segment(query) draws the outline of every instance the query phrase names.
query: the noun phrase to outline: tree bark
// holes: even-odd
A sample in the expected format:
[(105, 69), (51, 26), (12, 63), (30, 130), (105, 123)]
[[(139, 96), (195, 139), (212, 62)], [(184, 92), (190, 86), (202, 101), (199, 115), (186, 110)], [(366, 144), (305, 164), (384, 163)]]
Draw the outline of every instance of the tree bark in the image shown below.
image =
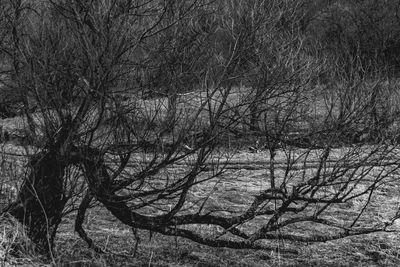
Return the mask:
[(178, 96), (176, 92), (172, 92), (172, 93), (168, 95), (167, 100), (168, 98), (168, 103), (167, 110), (166, 114), (165, 125), (164, 129), (165, 133), (172, 133), (176, 124), (176, 120), (177, 106)]
[(257, 104), (254, 103), (250, 105), (250, 125), (249, 130), (252, 131), (258, 131), (260, 130), (259, 125), (259, 112)]
[(28, 236), (35, 245), (37, 252), (48, 257), (52, 257), (55, 235), (62, 216), (62, 212), (67, 201), (63, 188), (63, 178), (66, 165), (65, 161), (61, 159), (57, 154), (52, 151), (44, 151), (32, 157), (30, 163), (31, 173), (26, 179), (20, 190), (17, 201), (9, 206), (6, 211), (19, 220), (26, 228)]
[(260, 112), (260, 100), (262, 96), (262, 92), (261, 87), (260, 89), (258, 85), (255, 85), (255, 96), (253, 100), (250, 104), (249, 106), (250, 116), (250, 123), (249, 130), (252, 131), (258, 131), (260, 130), (259, 123), (261, 110)]

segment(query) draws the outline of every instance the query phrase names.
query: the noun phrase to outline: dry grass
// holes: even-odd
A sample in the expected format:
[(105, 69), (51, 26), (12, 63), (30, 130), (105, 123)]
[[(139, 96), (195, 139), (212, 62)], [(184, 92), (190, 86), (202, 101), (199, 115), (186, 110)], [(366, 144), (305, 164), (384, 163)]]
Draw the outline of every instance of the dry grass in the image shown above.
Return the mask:
[[(271, 252), (248, 250), (236, 250), (220, 248), (212, 248), (196, 244), (181, 238), (167, 237), (156, 234), (151, 235), (148, 231), (140, 231), (141, 240), (136, 257), (133, 256), (136, 239), (128, 228), (118, 223), (107, 211), (97, 208), (89, 214), (86, 226), (88, 232), (102, 248), (109, 252), (105, 254), (98, 254), (86, 248), (86, 246), (73, 231), (71, 218), (65, 220), (61, 228), (57, 244), (57, 265), (74, 266), (400, 266), (400, 239), (398, 234), (376, 234), (345, 239), (333, 242), (313, 244), (298, 244), (299, 255), (281, 255)], [(280, 241), (280, 246), (286, 246), (285, 242)]]
[(45, 263), (41, 257), (35, 253), (33, 245), (25, 234), (24, 228), (20, 223), (10, 216), (3, 214), (0, 218), (0, 260), (1, 266), (39, 266)]
[[(274, 252), (247, 250), (236, 250), (221, 248), (212, 248), (194, 243), (182, 238), (167, 237), (145, 231), (138, 231), (141, 241), (134, 257), (134, 248), (137, 241), (129, 228), (123, 225), (104, 209), (97, 207), (89, 211), (84, 226), (89, 234), (101, 248), (108, 252), (104, 254), (98, 254), (88, 248), (74, 231), (74, 213), (67, 216), (61, 224), (56, 245), (56, 255), (53, 261), (54, 266), (400, 266), (400, 236), (398, 232), (366, 235), (329, 242), (311, 244), (295, 243), (279, 240), (270, 242), (281, 247), (294, 246), (299, 250), (299, 255), (284, 255)], [(227, 172), (216, 180), (195, 187), (188, 199), (189, 207), (192, 201), (213, 191), (206, 208), (228, 210), (233, 213), (242, 211), (252, 201), (252, 196), (269, 186), (265, 168), (269, 158), (267, 151), (256, 154), (241, 152), (231, 157)], [(0, 218), (0, 266), (6, 265), (39, 266), (44, 262), (34, 253), (20, 225), (11, 218)], [(365, 220), (382, 218), (391, 215), (399, 205), (400, 182), (394, 179), (392, 183), (380, 188), (373, 203), (367, 211)], [(330, 216), (340, 220), (355, 212), (361, 203), (354, 201), (346, 205), (339, 205), (329, 211)], [(307, 224), (303, 224), (289, 230), (307, 234), (324, 230)], [(144, 100), (143, 106), (150, 107), (150, 113), (158, 109), (165, 109), (165, 103), (153, 101), (154, 108)], [(2, 150), (6, 152), (23, 154), (27, 151), (14, 151), (15, 146), (8, 144)], [(8, 162), (22, 161), (16, 164), (22, 166), (24, 161), (18, 158), (11, 160), (11, 155), (6, 155), (2, 160)], [(7, 183), (18, 183), (17, 179), (9, 179), (9, 174), (0, 172), (2, 179), (8, 178)], [(337, 149), (333, 154), (333, 160), (341, 157), (345, 149)], [(284, 164), (282, 152), (277, 153), (279, 175), (279, 166)], [(14, 244), (20, 248), (19, 256), (12, 252)], [(198, 100), (184, 99), (196, 107)], [(211, 227), (203, 226), (200, 230), (213, 231)], [(400, 230), (400, 223), (392, 228), (396, 231)], [(5, 128), (12, 128), (5, 121)], [(310, 162), (309, 168), (313, 169), (313, 162)], [(16, 175), (22, 177), (21, 169)], [(177, 170), (185, 166), (174, 166)], [(24, 122), (20, 121), (21, 127), (25, 127)], [(251, 223), (245, 227), (255, 227)]]
[[(270, 242), (281, 247), (294, 246), (300, 251), (298, 255), (282, 255), (272, 252), (249, 250), (236, 250), (221, 248), (212, 248), (200, 245), (181, 238), (167, 237), (145, 231), (139, 231), (140, 241), (137, 253), (134, 257), (134, 248), (137, 241), (129, 228), (122, 224), (101, 207), (96, 207), (89, 211), (84, 227), (97, 244), (108, 252), (104, 254), (98, 254), (91, 250), (85, 244), (73, 230), (74, 214), (67, 216), (63, 221), (60, 228), (56, 245), (56, 256), (53, 262), (54, 266), (400, 266), (400, 236), (397, 232), (376, 234), (348, 238), (330, 242), (310, 244), (290, 243), (282, 240)], [(229, 170), (216, 186), (211, 182), (200, 186), (196, 188), (195, 194), (199, 195), (204, 194), (213, 188), (215, 192), (211, 197), (208, 208), (229, 208), (233, 212), (241, 210), (251, 201), (251, 196), (266, 186), (265, 171), (261, 164), (255, 164), (261, 168), (249, 170), (245, 169)], [(0, 230), (1, 258), (5, 264), (28, 266), (41, 266), (43, 262), (33, 251), (22, 230), (21, 226), (11, 219), (1, 217)], [(366, 218), (376, 219), (382, 217), (388, 216), (399, 203), (400, 183), (394, 180), (391, 184), (380, 188), (374, 202), (368, 210)], [(330, 215), (339, 220), (355, 212), (359, 205), (356, 201), (345, 205), (340, 205), (330, 211)], [(242, 152), (240, 157), (235, 158), (238, 164), (248, 165), (265, 162), (265, 154), (250, 154)], [(288, 230), (309, 233), (321, 230), (316, 227), (304, 224)], [(18, 256), (14, 254), (11, 243), (23, 248)], [(213, 227), (203, 226), (198, 230), (213, 231)], [(400, 230), (400, 223), (394, 225), (393, 230)], [(253, 227), (250, 223), (247, 227)]]

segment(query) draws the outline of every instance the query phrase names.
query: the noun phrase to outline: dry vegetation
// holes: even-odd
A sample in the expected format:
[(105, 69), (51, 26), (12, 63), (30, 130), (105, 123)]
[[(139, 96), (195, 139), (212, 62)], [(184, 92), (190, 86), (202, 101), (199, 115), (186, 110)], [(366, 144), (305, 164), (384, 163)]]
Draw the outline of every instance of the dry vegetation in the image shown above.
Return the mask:
[(377, 0), (349, 1), (306, 1), (224, 0), (219, 1), (131, 0), (109, 1), (51, 0), (0, 0), (0, 143), (0, 265), (111, 266), (400, 266), (400, 180), (400, 108), (398, 47), (400, 43), (400, 2), (383, 5)]
[[(57, 266), (219, 266), (395, 266), (400, 264), (399, 230), (400, 225), (397, 221), (388, 229), (389, 233), (379, 233), (345, 238), (345, 239), (320, 243), (305, 243), (278, 239), (267, 243), (276, 245), (277, 251), (249, 250), (237, 250), (222, 248), (213, 248), (193, 243), (181, 237), (168, 237), (145, 230), (138, 230), (137, 234), (114, 218), (107, 210), (96, 204), (87, 213), (85, 224), (86, 231), (105, 252), (100, 254), (90, 250), (74, 231), (74, 222), (75, 212), (66, 215), (61, 223), (55, 249), (56, 256), (51, 261)], [(205, 165), (212, 171), (212, 164), (223, 164), (225, 172), (221, 175), (192, 187), (183, 211), (194, 209), (199, 205), (204, 205), (204, 212), (213, 211), (218, 214), (232, 215), (241, 213), (250, 205), (254, 197), (270, 187), (269, 175), (270, 155), (266, 149), (262, 149), (257, 153), (251, 153), (244, 149), (224, 147), (219, 157), (210, 159)], [(45, 264), (46, 261), (36, 254), (31, 243), (24, 232), (24, 227), (10, 216), (3, 215), (1, 219), (1, 257), (5, 264), (27, 266)], [(383, 223), (395, 216), (400, 204), (400, 184), (398, 180), (399, 171), (396, 166), (393, 172), (376, 189), (358, 223), (367, 225)], [(27, 163), (26, 158), (35, 149), (19, 146), (12, 142), (8, 142), (2, 145), (2, 196), (3, 206), (16, 198), (16, 189), (20, 186), (23, 167)], [(317, 170), (321, 151), (287, 147), (278, 151), (274, 164), (276, 177), (285, 177), (289, 159), (294, 158), (298, 160), (291, 165), (291, 184), (299, 183), (305, 173), (309, 175)], [(326, 216), (344, 225), (351, 218), (357, 217), (369, 195), (336, 205), (327, 210)], [(367, 153), (374, 148), (369, 145), (335, 148), (327, 162), (327, 169), (337, 168), (342, 165), (354, 165), (350, 158), (343, 159), (351, 150), (358, 157), (363, 157), (359, 152)], [(305, 236), (335, 233), (335, 229), (320, 225), (300, 223), (279, 231), (288, 234), (293, 233)], [(184, 173), (191, 161), (187, 160), (170, 166), (163, 172), (158, 175), (161, 184), (167, 171), (172, 176)], [(200, 233), (222, 236), (226, 234), (217, 227), (210, 225), (195, 226)], [(371, 174), (357, 185), (356, 192), (365, 189), (374, 178), (381, 167), (373, 165)], [(165, 202), (157, 206), (147, 208), (143, 214), (157, 214), (171, 207), (171, 203)], [(260, 217), (240, 225), (242, 229), (256, 229), (266, 218)], [(132, 169), (152, 159), (151, 153), (146, 156), (139, 152)], [(391, 147), (394, 156), (389, 156), (383, 164), (397, 164), (395, 159), (399, 149)], [(287, 248), (295, 248), (297, 253), (284, 253)], [(206, 173), (199, 176), (199, 180), (208, 177)], [(313, 214), (318, 208), (311, 208), (308, 212)], [(129, 188), (124, 191), (118, 194), (129, 194)], [(277, 204), (271, 201), (271, 210)], [(206, 203), (199, 200), (207, 198)], [(157, 175), (153, 181), (157, 184)]]

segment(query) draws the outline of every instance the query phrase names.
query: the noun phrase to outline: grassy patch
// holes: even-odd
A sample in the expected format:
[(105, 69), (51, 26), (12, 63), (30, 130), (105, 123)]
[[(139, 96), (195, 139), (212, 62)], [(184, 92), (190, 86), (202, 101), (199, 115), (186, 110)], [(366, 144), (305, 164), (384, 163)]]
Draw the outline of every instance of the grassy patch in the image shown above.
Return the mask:
[[(130, 229), (121, 223), (102, 207), (95, 207), (88, 211), (84, 226), (87, 232), (97, 245), (106, 251), (103, 255), (90, 250), (74, 231), (74, 213), (64, 218), (60, 227), (56, 244), (56, 254), (52, 264), (56, 266), (400, 266), (400, 237), (397, 232), (389, 233), (379, 233), (322, 243), (299, 243), (280, 240), (268, 240), (264, 242), (281, 248), (294, 247), (299, 251), (298, 255), (277, 253), (273, 251), (236, 250), (203, 246), (182, 238), (168, 237), (139, 229), (139, 244), (135, 255), (135, 246), (138, 241)], [(195, 186), (188, 196), (186, 209), (196, 206), (196, 200), (208, 196), (208, 200), (204, 208), (205, 210), (231, 214), (240, 213), (251, 203), (253, 196), (269, 187), (267, 165), (269, 158), (266, 152), (255, 154), (242, 152), (232, 157), (228, 170), (222, 176)], [(1, 223), (1, 260), (6, 263), (30, 266), (39, 266), (43, 264), (43, 260), (33, 253), (20, 225), (11, 219), (3, 219)], [(361, 218), (362, 223), (373, 223), (392, 216), (399, 204), (399, 194), (400, 184), (396, 178), (397, 173), (393, 173), (393, 179), (379, 187), (373, 199)], [(327, 216), (339, 222), (355, 215), (363, 205), (362, 200), (355, 200), (336, 205), (326, 211)], [(281, 230), (306, 235), (318, 233), (327, 234), (328, 228), (308, 223), (300, 223)], [(240, 227), (251, 230), (264, 221), (262, 217), (244, 224)], [(203, 233), (216, 233), (219, 229), (203, 224), (197, 229)], [(13, 253), (11, 243), (26, 246), (18, 256)], [(185, 171), (185, 166), (177, 164), (168, 171), (179, 173)], [(283, 155), (280, 161), (278, 153), (277, 175), (284, 171), (278, 167), (285, 164)], [(396, 223), (391, 229), (395, 231), (400, 230), (400, 224)], [(333, 154), (333, 162), (343, 151), (338, 151)], [(313, 172), (312, 161), (308, 171)], [(363, 188), (362, 182), (358, 187)], [(313, 213), (312, 209), (307, 212)]]

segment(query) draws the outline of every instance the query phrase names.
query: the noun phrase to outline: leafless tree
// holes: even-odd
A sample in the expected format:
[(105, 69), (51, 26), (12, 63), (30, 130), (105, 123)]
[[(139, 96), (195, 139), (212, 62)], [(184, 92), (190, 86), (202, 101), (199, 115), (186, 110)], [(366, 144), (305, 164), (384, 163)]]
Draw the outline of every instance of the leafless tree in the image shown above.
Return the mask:
[[(41, 3), (2, 1), (6, 18), (24, 10), (20, 18), (23, 28), (15, 29), (15, 24), (4, 24), (5, 34), (11, 40), (17, 36), (20, 40), (4, 45), (14, 53), (4, 53), (12, 85), (25, 94), (25, 115), (37, 152), (30, 155), (28, 166), (29, 170), (15, 202), (5, 209), (27, 227), (28, 234), (41, 253), (51, 256), (57, 229), (66, 210), (77, 209), (75, 229), (91, 248), (100, 251), (82, 227), (86, 212), (95, 199), (124, 224), (135, 229), (144, 229), (164, 234), (184, 237), (208, 246), (278, 250), (265, 240), (283, 240), (299, 242), (317, 242), (385, 230), (395, 221), (396, 214), (386, 222), (375, 225), (363, 225), (362, 217), (378, 187), (383, 185), (397, 169), (396, 147), (380, 141), (369, 147), (347, 147), (338, 150), (335, 136), (342, 128), (330, 128), (326, 119), (331, 109), (321, 110), (318, 119), (309, 107), (313, 89), (310, 85), (319, 59), (314, 60), (297, 29), (292, 29), (287, 19), (295, 7), (284, 1), (280, 4), (257, 0), (245, 4), (234, 0), (218, 2), (210, 1), (105, 1), (49, 0)], [(214, 183), (223, 183), (223, 176), (229, 168), (233, 152), (224, 150), (223, 139), (244, 124), (248, 126), (249, 113), (251, 126), (255, 126), (268, 145), (269, 155), (265, 163), (267, 187), (257, 192), (240, 210), (232, 211), (223, 207), (209, 207), (210, 200), (216, 190), (208, 188), (206, 194), (194, 194), (203, 186)], [(364, 204), (343, 223), (331, 217), (333, 208), (360, 198)], [(149, 81), (160, 70), (166, 96), (146, 100), (142, 93), (150, 88)], [(295, 233), (296, 227), (305, 223), (322, 226), (320, 234)], [(192, 225), (209, 225), (212, 230), (206, 234)], [(328, 235), (323, 231), (333, 227), (336, 232)], [(296, 252), (292, 249), (279, 248), (280, 252)], [(174, 166), (185, 166), (178, 171), (173, 170)], [(312, 141), (299, 142), (305, 136)], [(36, 113), (26, 107), (36, 106)], [(165, 47), (155, 42), (163, 40)], [(297, 150), (300, 142), (304, 150)]]

